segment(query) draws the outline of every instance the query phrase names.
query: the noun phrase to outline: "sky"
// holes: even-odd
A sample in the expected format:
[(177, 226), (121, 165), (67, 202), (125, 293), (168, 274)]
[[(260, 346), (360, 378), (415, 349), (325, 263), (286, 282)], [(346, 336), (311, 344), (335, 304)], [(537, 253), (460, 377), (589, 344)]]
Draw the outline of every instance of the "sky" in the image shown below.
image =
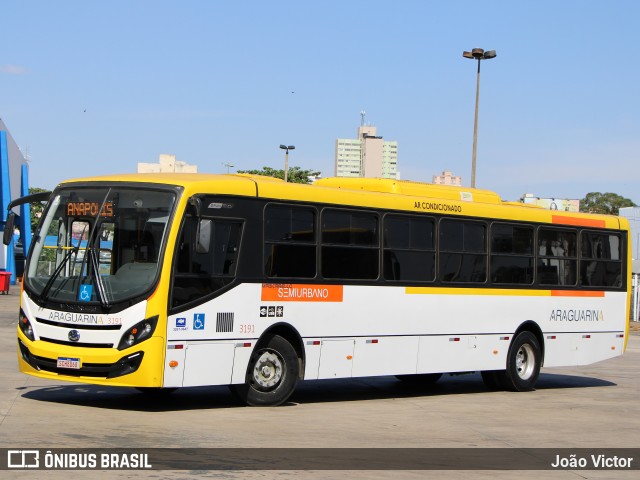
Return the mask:
[(356, 138), (362, 110), (384, 139), (398, 142), (398, 168), (402, 179), (428, 182), (446, 169), (470, 185), (477, 70), (477, 62), (463, 58), (462, 52), (474, 48), (497, 51), (497, 58), (482, 62), (481, 71), (476, 186), (498, 192), (504, 200), (518, 200), (525, 192), (541, 197), (580, 199), (590, 192), (613, 192), (640, 203), (640, 1), (450, 1), (370, 0), (278, 1), (150, 0), (95, 2), (80, 0), (4, 0), (0, 6), (0, 117), (29, 161), (30, 186), (48, 189), (69, 178), (136, 171), (137, 162), (156, 163), (160, 154), (172, 154), (204, 173), (226, 173), (225, 163), (235, 165), (230, 171), (284, 167), (284, 153), (279, 144), (295, 145), (288, 164), (333, 176), (336, 138)]

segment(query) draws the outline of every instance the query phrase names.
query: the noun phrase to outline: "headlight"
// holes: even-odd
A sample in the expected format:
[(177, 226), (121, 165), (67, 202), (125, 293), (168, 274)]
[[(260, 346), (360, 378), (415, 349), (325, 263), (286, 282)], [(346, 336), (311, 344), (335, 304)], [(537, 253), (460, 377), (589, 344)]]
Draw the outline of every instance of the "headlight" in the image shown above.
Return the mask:
[(19, 314), (19, 319), (18, 324), (20, 329), (23, 333), (29, 340), (34, 341), (35, 339), (33, 332), (33, 329), (28, 319), (21, 308)]
[(121, 338), (118, 347), (119, 350), (123, 350), (139, 343), (151, 337), (156, 327), (158, 320), (157, 314), (156, 316), (146, 319), (127, 329)]

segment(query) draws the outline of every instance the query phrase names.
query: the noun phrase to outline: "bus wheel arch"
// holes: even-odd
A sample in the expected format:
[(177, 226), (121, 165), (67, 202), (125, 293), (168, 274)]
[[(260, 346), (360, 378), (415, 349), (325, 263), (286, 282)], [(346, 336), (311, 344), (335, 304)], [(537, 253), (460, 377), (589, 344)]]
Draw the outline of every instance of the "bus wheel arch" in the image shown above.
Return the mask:
[(266, 340), (271, 335), (278, 335), (288, 341), (295, 350), (298, 357), (299, 369), (298, 379), (302, 380), (304, 375), (305, 367), (305, 361), (304, 344), (302, 338), (297, 330), (289, 324), (285, 323), (277, 323), (266, 330), (262, 335), (258, 341), (255, 348), (259, 348)]
[(534, 390), (544, 359), (543, 348), (542, 333), (537, 325), (533, 322), (525, 322), (515, 333), (507, 354), (506, 369), (497, 373), (497, 377), (504, 388), (507, 390), (520, 392)]
[(534, 321), (526, 321), (520, 325), (514, 333), (508, 350), (505, 369), (481, 372), (483, 381), (488, 388), (492, 390), (503, 389), (513, 391), (529, 391), (534, 389), (540, 370), (544, 363), (544, 336), (539, 326)]
[(301, 355), (301, 339), (296, 339), (297, 332), (291, 327), (276, 325), (264, 333), (257, 342), (248, 362), (245, 383), (230, 386), (233, 393), (246, 404), (253, 406), (276, 406), (286, 402), (293, 392), (300, 377)]

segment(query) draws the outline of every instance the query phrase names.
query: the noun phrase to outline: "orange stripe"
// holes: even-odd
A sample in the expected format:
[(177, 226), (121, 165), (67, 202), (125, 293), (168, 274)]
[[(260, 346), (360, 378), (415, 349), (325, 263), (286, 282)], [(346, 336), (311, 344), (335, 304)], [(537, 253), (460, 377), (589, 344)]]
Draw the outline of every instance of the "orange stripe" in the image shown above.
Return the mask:
[(564, 216), (556, 215), (552, 215), (552, 223), (557, 224), (562, 224), (579, 226), (596, 227), (605, 227), (606, 225), (604, 220), (573, 217)]
[(437, 287), (431, 286), (429, 287), (405, 287), (405, 294), (421, 294), (444, 295), (484, 295), (507, 296), (538, 296), (573, 297), (600, 298), (605, 297), (605, 291), (565, 290), (549, 290), (527, 289), (509, 289), (487, 288), (467, 288), (445, 287)]
[(551, 296), (570, 297), (605, 297), (605, 291), (587, 291), (565, 290), (551, 290)]

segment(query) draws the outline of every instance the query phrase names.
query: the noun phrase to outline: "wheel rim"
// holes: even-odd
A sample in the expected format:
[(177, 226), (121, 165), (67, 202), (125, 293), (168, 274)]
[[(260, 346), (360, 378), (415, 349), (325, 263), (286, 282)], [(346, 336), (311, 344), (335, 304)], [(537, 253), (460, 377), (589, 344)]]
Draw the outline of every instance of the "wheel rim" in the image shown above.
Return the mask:
[(535, 356), (533, 348), (528, 344), (523, 344), (518, 350), (516, 356), (516, 370), (520, 379), (527, 380), (533, 375), (535, 367)]
[(276, 387), (280, 382), (284, 373), (284, 363), (281, 357), (274, 352), (270, 351), (263, 351), (255, 363), (252, 376), (253, 378), (253, 383), (264, 390), (270, 390)]

